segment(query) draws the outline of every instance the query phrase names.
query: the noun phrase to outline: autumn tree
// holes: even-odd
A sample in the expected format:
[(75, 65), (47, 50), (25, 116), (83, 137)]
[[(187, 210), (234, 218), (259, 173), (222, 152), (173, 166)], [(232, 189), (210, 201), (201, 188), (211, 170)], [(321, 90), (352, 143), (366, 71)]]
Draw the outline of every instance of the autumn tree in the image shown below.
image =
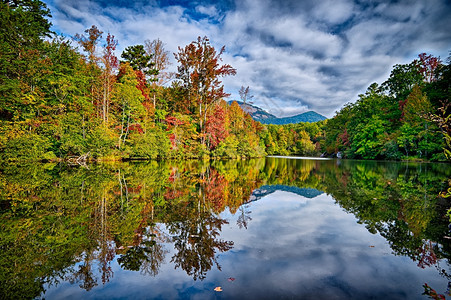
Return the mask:
[(145, 49), (147, 55), (151, 57), (150, 61), (155, 69), (158, 70), (158, 74), (153, 74), (154, 78), (153, 82), (159, 85), (163, 85), (167, 83), (172, 77), (172, 73), (166, 71), (171, 64), (169, 60), (169, 51), (165, 50), (164, 43), (159, 39), (157, 39), (152, 41), (146, 40), (144, 45)]
[(118, 60), (114, 53), (115, 50), (118, 43), (114, 38), (114, 36), (109, 33), (107, 34), (106, 44), (104, 48), (104, 52), (102, 57), (102, 61), (104, 68), (102, 73), (103, 89), (102, 116), (104, 122), (108, 123), (109, 108), (110, 106), (111, 94), (115, 80), (115, 71), (118, 67)]
[(404, 120), (410, 123), (414, 123), (415, 125), (422, 122), (431, 111), (431, 105), (426, 95), (423, 94), (421, 90), (418, 86), (414, 86), (411, 93), (408, 95), (406, 103), (403, 108), (403, 116)]
[(449, 103), (445, 103), (443, 106), (438, 109), (439, 113), (435, 114), (430, 113), (428, 116), (429, 120), (430, 120), (437, 124), (441, 131), (446, 145), (443, 150), (445, 155), (448, 160), (451, 160), (451, 114), (447, 113), (448, 110), (451, 105)]
[(421, 72), (423, 76), (425, 81), (429, 83), (435, 81), (436, 70), (440, 65), (441, 63), (440, 58), (435, 57), (429, 54), (429, 55), (425, 53), (421, 53), (420, 55), (419, 53), (419, 60), (420, 72)]
[(253, 104), (250, 101), (254, 96), (250, 94), (250, 89), (248, 85), (247, 87), (241, 86), (240, 90), (239, 91), (240, 98), (243, 103), (243, 110), (249, 113), (249, 109), (250, 109), (248, 105), (245, 104), (249, 103), (247, 104)]
[(114, 93), (114, 100), (120, 114), (121, 123), (120, 128), (121, 130), (118, 141), (118, 148), (121, 149), (121, 144), (125, 143), (129, 133), (132, 123), (139, 121), (144, 116), (145, 112), (142, 102), (144, 99), (140, 91), (136, 88), (138, 81), (135, 73), (129, 63), (123, 63), (120, 67), (119, 76)]
[(220, 102), (214, 107), (212, 115), (211, 113), (206, 123), (207, 143), (210, 149), (214, 148), (222, 141), (228, 136), (228, 131), (225, 126), (226, 124), (226, 113), (224, 107)]
[[(102, 106), (103, 100), (103, 95), (102, 90), (103, 88), (101, 71), (98, 65), (100, 58), (97, 53), (97, 47), (102, 37), (103, 32), (98, 29), (94, 24), (92, 27), (84, 31), (87, 35), (81, 34), (77, 34), (74, 36), (74, 40), (77, 41), (82, 48), (87, 54), (87, 59), (89, 66), (89, 85), (91, 93), (91, 102), (95, 107), (97, 116), (102, 116), (103, 110)], [(105, 117), (102, 118), (106, 121)]]
[(184, 48), (179, 47), (179, 52), (174, 55), (179, 64), (178, 69), (177, 78), (183, 82), (183, 86), (187, 93), (187, 100), (194, 109), (198, 111), (198, 119), (200, 131), (202, 134), (202, 144), (205, 144), (205, 126), (207, 119), (208, 112), (216, 102), (225, 97), (230, 96), (224, 90), (220, 77), (236, 74), (236, 70), (228, 64), (220, 65), (221, 57), (225, 50), (224, 45), (218, 53), (210, 43), (210, 40), (206, 37), (198, 37), (197, 41), (194, 41)]
[(156, 109), (157, 94), (161, 94), (163, 85), (167, 84), (173, 77), (173, 72), (168, 72), (167, 69), (171, 64), (169, 60), (169, 51), (165, 51), (164, 44), (160, 39), (157, 39), (152, 41), (146, 40), (144, 45), (146, 53), (151, 57), (151, 61), (158, 72), (153, 74), (151, 77), (151, 89), (153, 101), (153, 105)]
[(102, 37), (103, 32), (98, 29), (95, 25), (91, 25), (93, 26), (90, 28), (85, 30), (86, 36), (82, 34), (76, 34), (74, 38), (82, 47), (84, 51), (88, 53), (88, 61), (93, 64), (97, 62), (98, 58), (96, 54), (97, 45)]
[[(155, 64), (152, 60), (152, 55), (146, 53), (143, 45), (134, 45), (126, 48), (120, 56), (125, 59), (125, 62), (128, 62), (135, 72), (138, 80), (138, 88), (141, 92), (144, 98), (149, 102), (150, 102), (150, 95), (151, 91), (149, 83), (156, 81), (155, 76), (157, 76), (159, 72), (155, 67)], [(149, 110), (150, 108), (150, 103), (145, 106)], [(154, 102), (154, 108), (155, 106), (155, 100)]]
[(44, 2), (37, 0), (10, 0), (10, 1), (0, 1), (0, 115), (0, 119), (11, 119), (14, 115), (18, 115), (17, 108), (27, 105), (27, 101), (22, 97), (32, 93), (36, 87), (31, 81), (38, 74), (31, 72), (36, 65), (42, 62), (41, 50), (44, 45), (43, 38), (50, 36), (52, 32), (50, 31), (51, 23), (47, 20), (52, 15)]
[(440, 142), (438, 138), (438, 128), (429, 120), (429, 116), (432, 112), (432, 106), (428, 98), (417, 85), (412, 90), (411, 94), (407, 98), (404, 107), (403, 116), (405, 123), (403, 127), (408, 126), (414, 134), (413, 138), (417, 144), (417, 150), (420, 156), (426, 155), (430, 152), (434, 151), (434, 148), (440, 147)]
[[(434, 75), (433, 79), (423, 90), (427, 95), (433, 106), (437, 109), (443, 106), (444, 103), (449, 102), (450, 97), (451, 75), (451, 52), (447, 59), (445, 64), (440, 63), (434, 70)], [(447, 113), (450, 114), (451, 110), (448, 109)]]
[(240, 98), (244, 104), (245, 105), (247, 101), (251, 100), (254, 96), (250, 94), (250, 89), (248, 85), (247, 87), (241, 86), (240, 90), (239, 91)]

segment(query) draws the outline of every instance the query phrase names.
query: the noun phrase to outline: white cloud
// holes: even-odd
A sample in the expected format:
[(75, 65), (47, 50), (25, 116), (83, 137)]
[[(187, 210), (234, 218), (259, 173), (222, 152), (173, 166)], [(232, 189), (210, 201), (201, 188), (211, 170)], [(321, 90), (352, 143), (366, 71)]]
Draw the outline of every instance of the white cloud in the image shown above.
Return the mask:
[(206, 15), (210, 17), (213, 17), (218, 16), (218, 12), (216, 8), (213, 6), (198, 6), (197, 8), (196, 6), (196, 11), (202, 14)]
[(330, 24), (339, 24), (344, 22), (352, 16), (354, 11), (354, 5), (352, 1), (348, 1), (344, 0), (343, 1), (333, 0), (328, 0), (324, 1), (319, 1), (317, 5), (313, 9), (313, 15), (318, 22), (324, 22)]

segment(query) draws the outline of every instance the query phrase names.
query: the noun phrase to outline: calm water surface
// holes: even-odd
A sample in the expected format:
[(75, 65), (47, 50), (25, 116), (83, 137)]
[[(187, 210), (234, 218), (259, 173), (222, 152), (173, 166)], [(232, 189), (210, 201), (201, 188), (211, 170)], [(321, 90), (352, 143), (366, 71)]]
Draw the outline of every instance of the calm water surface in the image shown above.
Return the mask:
[(0, 298), (13, 299), (31, 298), (60, 299), (366, 299), (433, 299), (450, 298), (450, 234), (445, 213), (451, 202), (436, 196), (447, 188), (446, 179), (451, 177), (450, 164), (426, 164), (273, 158), (244, 161), (122, 163), (70, 167), (59, 165), (7, 166), (0, 170)]

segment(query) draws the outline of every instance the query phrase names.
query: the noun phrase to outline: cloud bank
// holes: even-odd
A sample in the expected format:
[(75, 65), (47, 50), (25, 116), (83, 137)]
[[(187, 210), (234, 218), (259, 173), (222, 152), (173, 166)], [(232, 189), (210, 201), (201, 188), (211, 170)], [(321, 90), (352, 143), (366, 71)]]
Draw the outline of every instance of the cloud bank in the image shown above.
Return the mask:
[[(71, 37), (94, 25), (104, 32), (113, 34), (119, 40), (118, 57), (125, 47), (160, 38), (171, 53), (195, 40), (199, 36), (208, 36), (215, 47), (227, 46), (222, 60), (237, 69), (237, 76), (224, 78), (225, 90), (233, 95), (229, 99), (239, 99), (238, 91), (241, 86), (249, 86), (254, 98), (254, 104), (278, 116), (288, 116), (312, 110), (331, 118), (346, 102), (352, 102), (373, 82), (380, 83), (385, 80), (394, 64), (411, 62), (419, 53), (426, 52), (440, 57), (445, 61), (451, 48), (451, 6), (447, 0), (393, 1), (328, 0), (320, 1), (275, 0), (197, 1), (168, 0), (164, 1), (131, 1), (45, 0), (52, 12), (53, 30)], [(176, 63), (172, 56), (174, 69)]]

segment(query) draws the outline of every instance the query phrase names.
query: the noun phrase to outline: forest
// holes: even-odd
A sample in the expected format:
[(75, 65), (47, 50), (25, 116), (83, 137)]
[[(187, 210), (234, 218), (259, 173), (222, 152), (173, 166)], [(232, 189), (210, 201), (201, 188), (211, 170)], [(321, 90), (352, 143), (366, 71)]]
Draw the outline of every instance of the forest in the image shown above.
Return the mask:
[[(0, 162), (44, 161), (67, 161), (153, 159), (226, 158), (259, 157), (275, 155), (334, 156), (338, 151), (347, 158), (402, 160), (426, 160), (443, 161), (451, 158), (449, 116), (450, 58), (445, 65), (439, 58), (424, 53), (409, 64), (395, 65), (389, 78), (380, 85), (375, 83), (354, 103), (347, 104), (331, 119), (315, 123), (303, 123), (287, 125), (264, 125), (253, 120), (236, 102), (228, 104), (221, 78), (236, 75), (237, 70), (221, 61), (225, 48), (215, 49), (207, 37), (200, 37), (174, 54), (178, 69), (175, 74), (169, 72), (170, 54), (160, 39), (143, 41), (143, 44), (127, 46), (118, 58), (115, 52), (118, 43), (113, 34), (101, 32), (95, 25), (69, 39), (51, 32), (51, 13), (44, 3), (38, 0), (19, 1), (3, 1), (0, 5), (0, 147)], [(242, 101), (251, 95), (243, 94)]]
[(374, 83), (369, 86), (365, 94), (361, 94), (355, 103), (345, 105), (325, 126), (325, 149), (328, 153), (342, 151), (345, 157), (353, 158), (399, 160), (419, 159), (424, 160), (446, 160), (451, 158), (450, 119), (451, 108), (449, 104), (451, 69), (450, 70), (451, 56), (447, 59), (447, 64), (443, 64), (439, 58), (423, 53), (417, 59), (408, 64), (399, 64), (394, 66), (388, 79), (380, 85)]

